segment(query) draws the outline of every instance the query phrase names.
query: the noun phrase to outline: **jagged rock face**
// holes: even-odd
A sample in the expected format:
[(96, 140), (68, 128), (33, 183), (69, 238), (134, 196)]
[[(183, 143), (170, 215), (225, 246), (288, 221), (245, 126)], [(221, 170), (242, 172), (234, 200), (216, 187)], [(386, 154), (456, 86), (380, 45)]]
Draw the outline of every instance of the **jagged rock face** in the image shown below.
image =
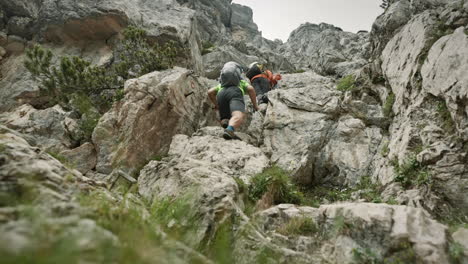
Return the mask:
[[(468, 14), (459, 1), (439, 1), (417, 2), (400, 1), (394, 3), (377, 21), (382, 30), (372, 30), (374, 43), (381, 41), (379, 45), (385, 46), (377, 61), (389, 88), (396, 98), (393, 108), (395, 114), (390, 127), (390, 135), (384, 147), (388, 153), (375, 158), (374, 176), (387, 186), (386, 194), (395, 196), (400, 202), (424, 208), (438, 215), (450, 214), (450, 208), (456, 208), (466, 214), (467, 200), (461, 193), (465, 193), (467, 186), (466, 161), (466, 94), (464, 86), (464, 75), (460, 75), (466, 63), (466, 34), (463, 32), (468, 22)], [(399, 183), (395, 184), (395, 161), (401, 167), (415, 159), (420, 163), (422, 168), (416, 170), (421, 176), (428, 172), (430, 184), (428, 188), (423, 185), (402, 188)], [(414, 14), (412, 19), (404, 18), (404, 14)], [(380, 54), (377, 47), (374, 54)]]
[(112, 172), (113, 168), (121, 167), (129, 169), (133, 169), (146, 163), (150, 157), (167, 153), (173, 136), (180, 133), (191, 134), (199, 128), (208, 124), (215, 118), (207, 101), (206, 91), (210, 86), (208, 82), (194, 75), (192, 71), (180, 68), (175, 69), (151, 73), (136, 79), (127, 81), (125, 85), (125, 98), (102, 117), (93, 134), (93, 141), (96, 146), (98, 154), (97, 172), (106, 173)]
[(445, 36), (438, 40), (430, 49), (427, 59), (424, 63), (421, 70), (422, 78), (422, 86), (425, 91), (435, 96), (444, 98), (451, 115), (455, 122), (459, 133), (464, 140), (468, 140), (468, 89), (465, 88), (468, 86), (468, 76), (465, 74), (468, 70), (468, 35), (465, 33), (466, 27), (459, 27), (453, 34)]
[(80, 132), (76, 120), (70, 117), (70, 113), (65, 111), (58, 105), (54, 107), (43, 110), (35, 110), (32, 106), (24, 104), (13, 112), (8, 112), (0, 114), (0, 121), (8, 127), (26, 135), (33, 139), (31, 143), (43, 149), (51, 149), (57, 152), (68, 149), (73, 148), (78, 146), (81, 138)]
[[(266, 112), (263, 125), (264, 146), (265, 152), (269, 154), (272, 161), (287, 170), (292, 172), (299, 181), (306, 184), (317, 183), (325, 181), (340, 184), (346, 183), (353, 184), (363, 175), (367, 174), (374, 155), (382, 138), (381, 129), (376, 126), (367, 126), (363, 121), (374, 119), (378, 121), (378, 115), (382, 116), (380, 106), (368, 103), (364, 95), (362, 101), (350, 98), (343, 101), (332, 80), (312, 73), (284, 75), (282, 89), (269, 92), (271, 103)], [(368, 111), (362, 111), (363, 106)], [(360, 116), (360, 120), (353, 116)]]
[(289, 59), (299, 68), (306, 69), (311, 69), (323, 75), (332, 75), (336, 74), (342, 76), (352, 73), (366, 64), (366, 59), (369, 47), (368, 33), (363, 32), (356, 34), (344, 32), (339, 28), (323, 23), (319, 25), (307, 23), (301, 26), (292, 32), (282, 52)]
[[(243, 142), (227, 141), (221, 138), (222, 129), (218, 127), (205, 127), (193, 136), (179, 135), (175, 136), (168, 154), (169, 156), (162, 161), (151, 161), (141, 172), (139, 179), (139, 193), (146, 199), (155, 203), (164, 199), (173, 198), (180, 198), (189, 195), (192, 212), (187, 212), (186, 219), (173, 219), (181, 222), (190, 221), (186, 224), (198, 226), (195, 235), (190, 238), (189, 244), (196, 247), (203, 241), (208, 242), (215, 234), (218, 227), (234, 215), (242, 214), (243, 204), (235, 178), (239, 178), (248, 184), (251, 176), (261, 172), (269, 165), (269, 160), (259, 149)], [(192, 223), (188, 217), (195, 214), (198, 221)]]
[(214, 79), (218, 78), (222, 67), (227, 61), (235, 61), (246, 67), (246, 66), (255, 61), (268, 64), (271, 69), (276, 70), (291, 71), (295, 70), (295, 66), (284, 56), (276, 51), (279, 45), (262, 37), (257, 26), (253, 21), (253, 13), (250, 7), (232, 3), (228, 0), (205, 1), (187, 0), (179, 0), (178, 2), (186, 6), (196, 10), (197, 26), (203, 44), (211, 43), (215, 46), (210, 48), (209, 52), (203, 56), (203, 67), (208, 78)]
[[(445, 249), (448, 243), (445, 233), (447, 227), (429, 218), (423, 210), (404, 206), (394, 206), (362, 203), (358, 204), (347, 204), (326, 205), (319, 208), (299, 207), (292, 205), (279, 205), (258, 213), (254, 218), (252, 225), (256, 226), (259, 233), (252, 232), (247, 236), (236, 241), (235, 251), (240, 263), (253, 263), (260, 257), (259, 253), (267, 249), (277, 252), (278, 256), (273, 263), (339, 263), (357, 263), (354, 261), (363, 261), (355, 251), (367, 254), (364, 258), (373, 256), (377, 259), (397, 260), (405, 262), (440, 263), (448, 263), (448, 256)], [(317, 230), (302, 234), (281, 234), (281, 228), (298, 219), (309, 219)]]
[[(65, 167), (61, 163), (39, 149), (31, 146), (22, 138), (9, 133), (1, 133), (0, 134), (0, 158), (1, 162), (0, 171), (0, 187), (1, 203), (0, 218), (2, 222), (0, 229), (0, 247), (4, 256), (18, 254), (25, 254), (38, 249), (44, 244), (43, 228), (49, 228), (47, 242), (56, 243), (65, 243), (65, 241), (82, 241), (87, 243), (76, 243), (75, 251), (85, 254), (106, 245), (110, 247), (117, 247), (117, 239), (112, 233), (99, 226), (92, 220), (77, 216), (80, 209), (79, 205), (73, 202), (74, 193), (81, 188), (90, 187), (91, 180), (85, 178), (78, 172)], [(28, 199), (34, 202), (34, 207), (27, 203)], [(14, 202), (17, 197), (20, 203)], [(27, 218), (28, 210), (31, 216)], [(98, 257), (92, 261), (99, 261)], [(17, 217), (21, 214), (25, 217)]]

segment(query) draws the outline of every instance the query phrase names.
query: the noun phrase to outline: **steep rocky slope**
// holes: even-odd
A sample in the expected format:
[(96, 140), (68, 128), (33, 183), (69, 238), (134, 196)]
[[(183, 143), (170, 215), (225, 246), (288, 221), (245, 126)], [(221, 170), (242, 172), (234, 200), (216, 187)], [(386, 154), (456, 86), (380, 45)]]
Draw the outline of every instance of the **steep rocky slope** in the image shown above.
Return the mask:
[[(468, 172), (467, 168), (468, 80), (468, 2), (456, 0), (394, 0), (377, 19), (370, 33), (351, 34), (327, 24), (304, 24), (292, 33), (286, 44), (262, 39), (249, 8), (226, 1), (182, 0), (138, 1), (0, 1), (0, 51), (1, 55), (0, 108), (0, 263), (409, 263), (468, 263)], [(109, 67), (116, 63), (122, 30), (130, 24), (146, 29), (148, 42), (161, 43), (171, 40), (184, 51), (177, 56), (175, 67), (138, 76), (125, 82), (121, 98), (102, 114), (89, 132), (81, 126), (87, 117), (66, 106), (45, 104), (51, 99), (39, 93), (39, 84), (24, 67), (25, 49), (40, 41), (57, 55), (69, 54), (83, 56), (94, 64)], [(279, 89), (270, 92), (271, 102), (254, 113), (249, 106), (248, 120), (239, 134), (243, 141), (224, 141), (205, 92), (214, 85), (219, 69), (226, 60), (237, 60), (245, 65), (252, 61), (265, 61), (277, 70), (290, 71), (303, 68), (306, 72), (284, 74)]]

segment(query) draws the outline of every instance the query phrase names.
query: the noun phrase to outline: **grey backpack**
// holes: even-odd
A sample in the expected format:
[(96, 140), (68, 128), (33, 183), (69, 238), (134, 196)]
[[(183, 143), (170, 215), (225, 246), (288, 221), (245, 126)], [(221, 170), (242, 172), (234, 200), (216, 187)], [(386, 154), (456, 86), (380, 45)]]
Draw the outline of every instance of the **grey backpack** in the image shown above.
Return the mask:
[(222, 68), (219, 81), (222, 87), (225, 88), (234, 86), (238, 87), (240, 82), (242, 79), (241, 75), (243, 70), (241, 65), (235, 62), (228, 62)]

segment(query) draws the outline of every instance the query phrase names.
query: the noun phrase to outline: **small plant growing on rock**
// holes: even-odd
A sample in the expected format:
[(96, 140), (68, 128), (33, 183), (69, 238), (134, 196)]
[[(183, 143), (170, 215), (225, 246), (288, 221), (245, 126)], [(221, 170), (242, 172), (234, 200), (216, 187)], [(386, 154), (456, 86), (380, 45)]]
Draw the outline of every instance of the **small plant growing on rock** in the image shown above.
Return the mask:
[(452, 134), (456, 132), (456, 127), (455, 123), (452, 118), (449, 110), (444, 100), (440, 100), (437, 105), (437, 113), (442, 122), (442, 127), (447, 133)]
[(214, 48), (215, 50), (215, 46), (212, 42), (208, 41), (204, 41), (202, 44), (202, 50), (201, 52), (202, 56), (207, 54), (213, 52)]
[(383, 262), (378, 258), (378, 257), (371, 249), (367, 248), (364, 249), (360, 248), (355, 248), (352, 250), (353, 258), (357, 263), (364, 264), (379, 264)]
[(426, 184), (430, 184), (432, 179), (432, 178), (426, 167), (417, 161), (416, 157), (413, 153), (403, 164), (399, 164), (398, 160), (393, 160), (392, 164), (394, 167), (395, 181), (401, 183), (403, 187), (408, 189), (415, 186), (420, 186)]
[(267, 169), (263, 172), (254, 176), (249, 187), (249, 198), (254, 201), (262, 200), (266, 207), (268, 207), (275, 204), (286, 203), (300, 204), (303, 198), (303, 194), (298, 189), (292, 182), (290, 176), (281, 168), (275, 166)]
[(281, 234), (286, 236), (295, 235), (311, 236), (317, 233), (319, 230), (317, 226), (313, 220), (309, 217), (303, 216), (298, 216), (300, 217), (295, 217), (291, 218), (288, 222), (284, 224), (277, 229), (277, 232)]
[(124, 79), (135, 78), (154, 71), (167, 69), (174, 66), (175, 60), (181, 49), (177, 48), (175, 42), (169, 42), (163, 46), (155, 44), (151, 44), (148, 40), (147, 32), (142, 29), (131, 26), (123, 31), (124, 40), (117, 51), (118, 55), (116, 56), (118, 59), (117, 63), (112, 67), (116, 75)]
[(47, 106), (58, 104), (68, 110), (76, 110), (81, 116), (80, 126), (83, 132), (85, 140), (89, 141), (92, 133), (102, 113), (106, 112), (114, 101), (118, 101), (124, 98), (123, 86), (126, 79), (137, 77), (156, 70), (162, 70), (173, 67), (176, 58), (181, 50), (172, 42), (162, 45), (150, 44), (146, 31), (135, 27), (129, 27), (122, 32), (124, 37), (114, 55), (114, 63), (109, 66), (95, 66), (85, 59), (75, 56), (65, 56), (58, 58), (58, 65), (54, 65), (54, 56), (51, 50), (47, 50), (38, 45), (26, 51), (25, 66), (40, 83), (40, 92), (50, 99)]
[(456, 242), (453, 242), (449, 244), (449, 254), (452, 261), (452, 263), (461, 263), (462, 260), (464, 255), (464, 248), (460, 243)]
[(392, 92), (390, 92), (390, 93), (387, 97), (382, 109), (384, 116), (388, 118), (392, 117), (393, 113), (393, 106), (395, 102), (395, 94)]
[(339, 81), (337, 85), (337, 90), (341, 91), (342, 92), (351, 91), (355, 89), (356, 87), (356, 81), (354, 76), (352, 75), (348, 75), (339, 80)]

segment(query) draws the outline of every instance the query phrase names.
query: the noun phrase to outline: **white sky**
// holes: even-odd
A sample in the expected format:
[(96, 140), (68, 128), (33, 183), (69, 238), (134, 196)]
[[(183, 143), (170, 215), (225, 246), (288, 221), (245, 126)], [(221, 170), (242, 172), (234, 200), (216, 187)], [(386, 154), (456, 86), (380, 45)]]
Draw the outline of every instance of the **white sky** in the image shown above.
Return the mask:
[(383, 9), (379, 7), (381, 0), (233, 0), (233, 2), (248, 6), (253, 9), (254, 17), (254, 21), (262, 32), (263, 37), (273, 40), (277, 38), (286, 41), (292, 31), (302, 24), (306, 22), (318, 24), (322, 22), (329, 23), (348, 31), (355, 33), (360, 30), (366, 30), (370, 31), (372, 24), (378, 15), (382, 13)]

